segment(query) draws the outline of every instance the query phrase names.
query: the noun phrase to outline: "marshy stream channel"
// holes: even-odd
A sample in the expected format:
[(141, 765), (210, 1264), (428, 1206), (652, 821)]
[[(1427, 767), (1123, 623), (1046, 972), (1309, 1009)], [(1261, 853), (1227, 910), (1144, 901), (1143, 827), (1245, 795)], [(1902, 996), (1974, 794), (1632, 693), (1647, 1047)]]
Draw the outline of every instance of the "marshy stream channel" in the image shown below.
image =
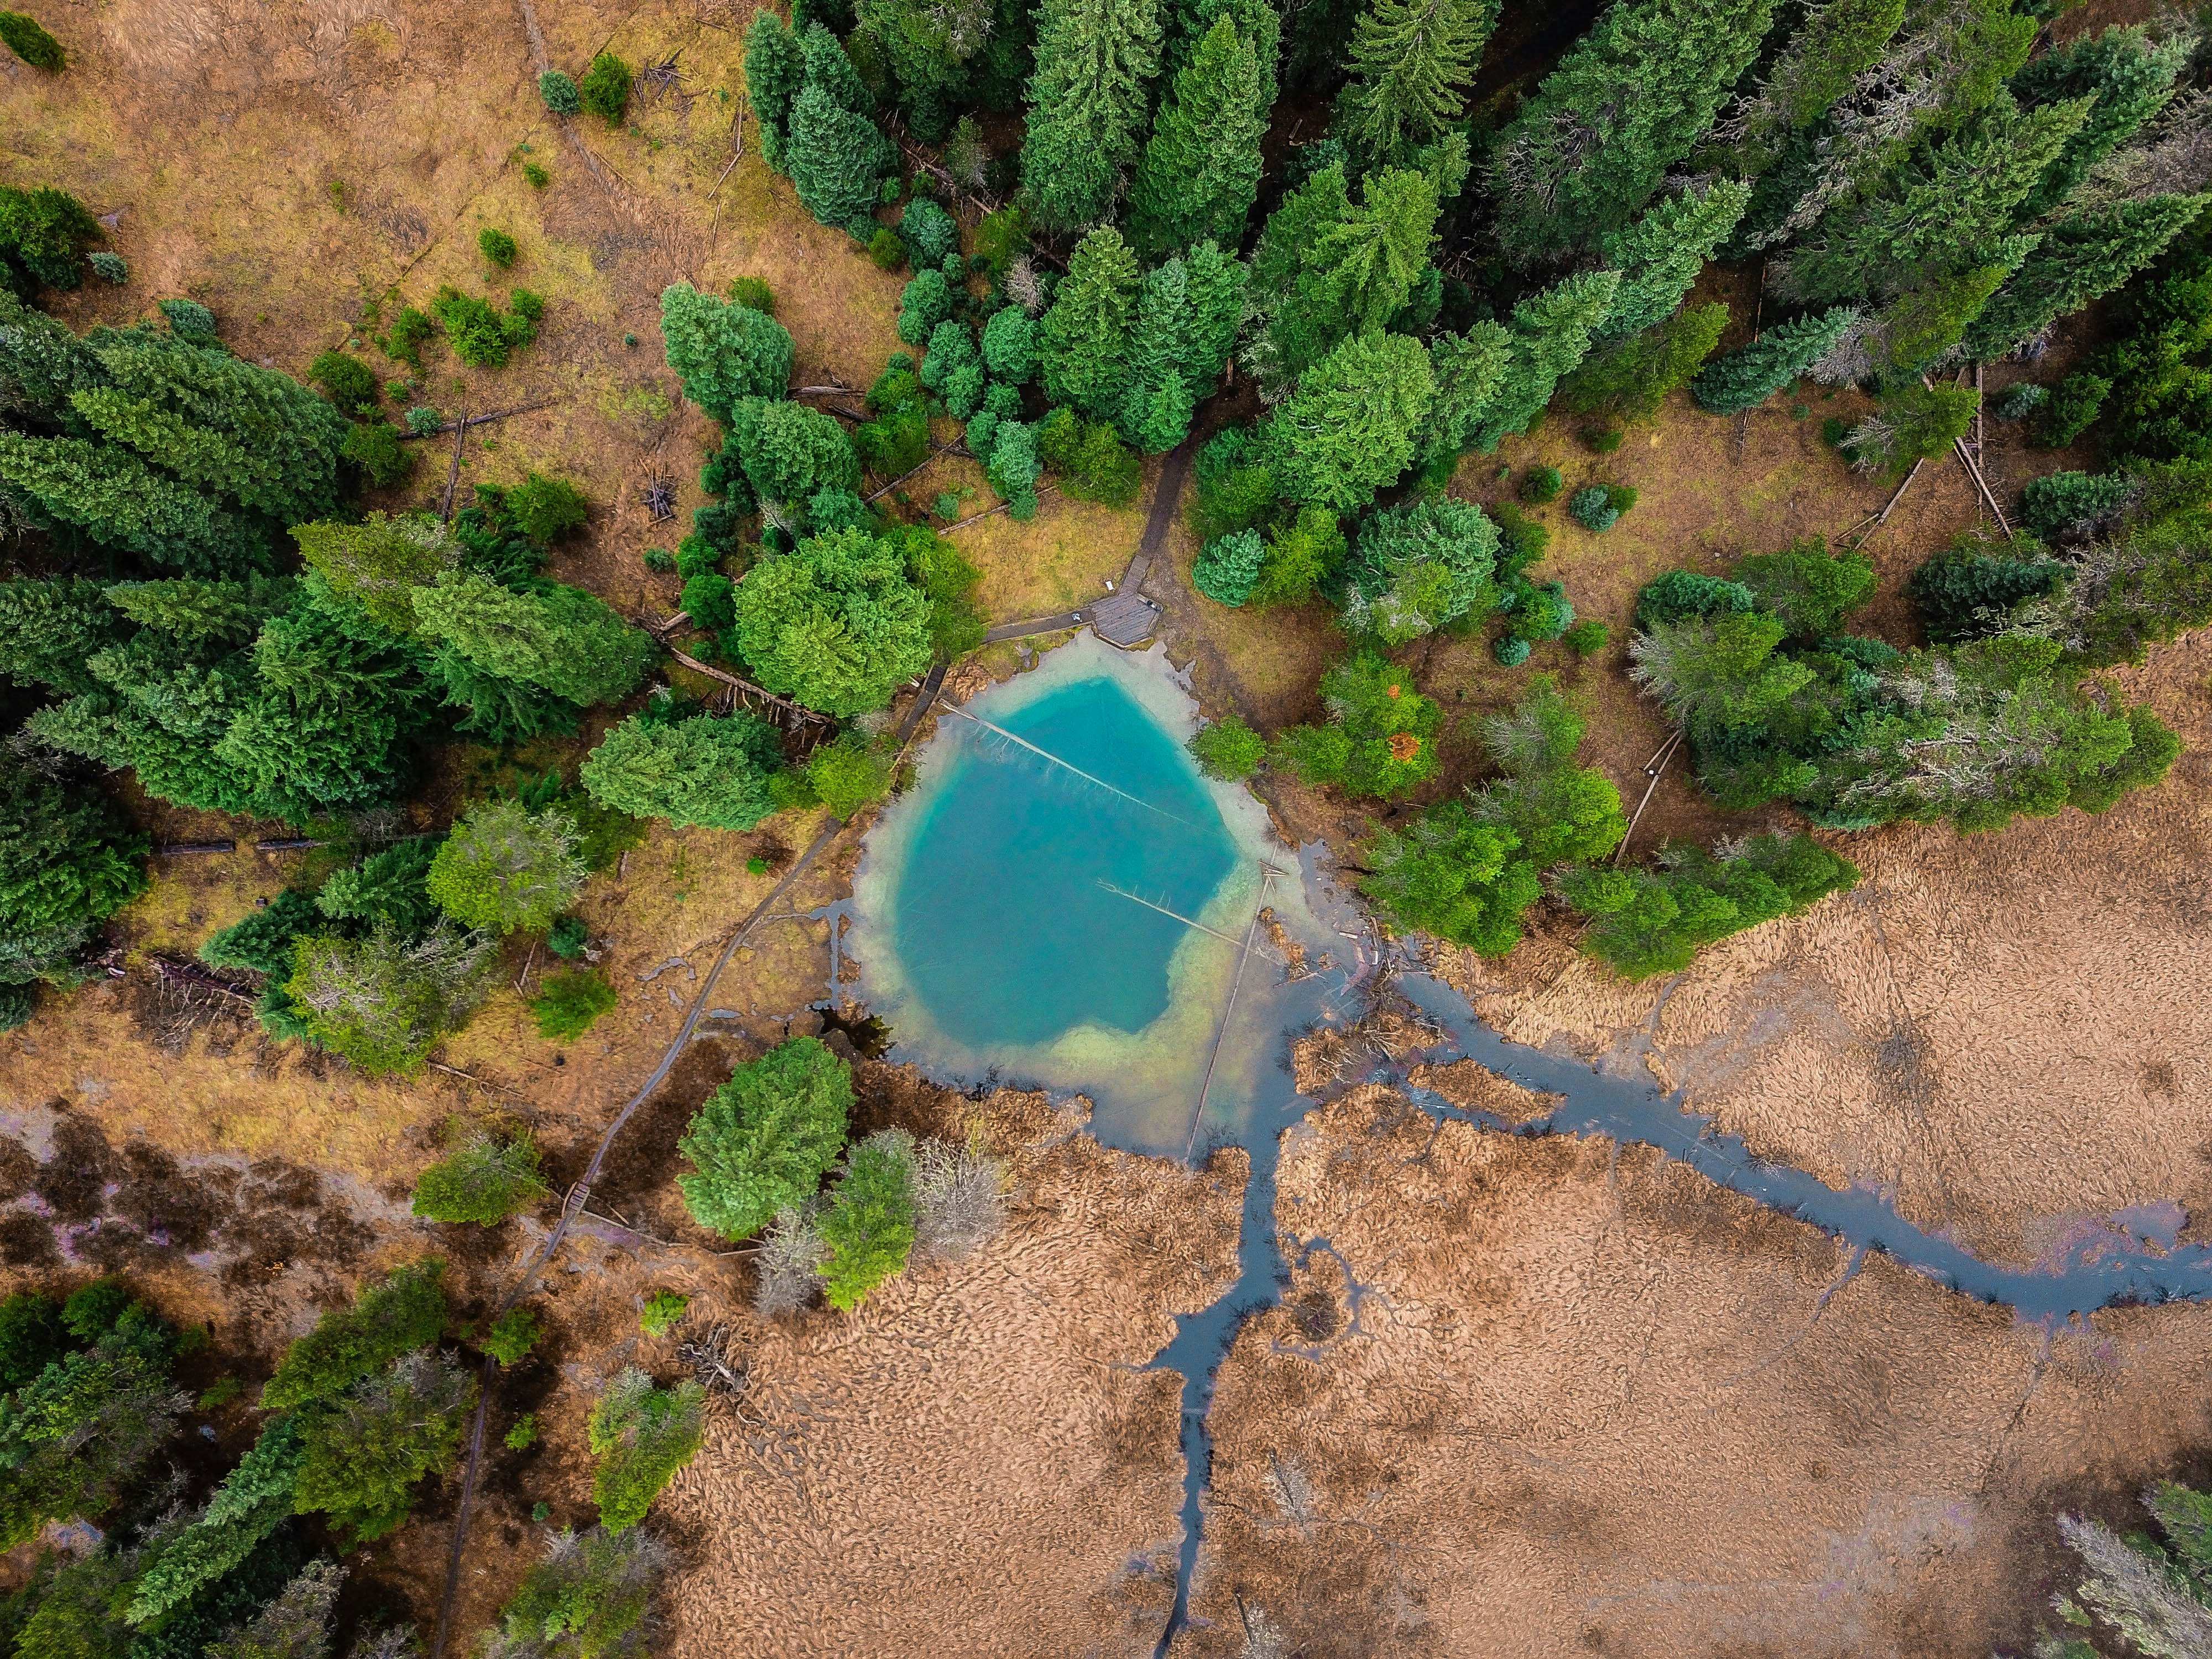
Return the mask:
[[(1236, 1284), (1208, 1309), (1177, 1317), (1176, 1335), (1151, 1363), (1181, 1374), (1186, 1480), (1176, 1599), (1158, 1653), (1186, 1620), (1212, 1459), (1206, 1422), (1213, 1378), (1245, 1316), (1280, 1299), (1292, 1256), (1335, 1253), (1329, 1239), (1279, 1235), (1274, 1215), (1276, 1166), (1282, 1133), (1320, 1101), (1297, 1092), (1287, 1051), (1304, 1035), (1354, 1025), (1384, 998), (1416, 1011), (1433, 1045), (1331, 1087), (1387, 1082), (1425, 1111), (1510, 1135), (1595, 1135), (1652, 1146), (1723, 1187), (1824, 1231), (1851, 1250), (1846, 1277), (1875, 1249), (1966, 1296), (2006, 1306), (2049, 1330), (2109, 1304), (2212, 1297), (2212, 1246), (2176, 1244), (2185, 1217), (2177, 1205), (2150, 1205), (2077, 1227), (2055, 1265), (2027, 1270), (1993, 1265), (1899, 1217), (1890, 1196), (1863, 1186), (1838, 1191), (1806, 1171), (1763, 1160), (1655, 1084), (1504, 1039), (1422, 965), (1417, 945), (1385, 945), (1323, 871), (1318, 846), (1294, 852), (1277, 841), (1264, 809), (1244, 788), (1204, 779), (1182, 746), (1195, 726), (1194, 702), (1159, 649), (1127, 655), (1085, 635), (944, 719), (920, 762), (917, 781), (871, 833), (852, 900), (833, 906), (832, 1004), (861, 1003), (894, 1034), (889, 1057), (963, 1089), (1002, 1083), (1091, 1100), (1091, 1133), (1120, 1150), (1191, 1159), (1226, 1144), (1248, 1151)], [(1563, 1103), (1521, 1125), (1462, 1109), (1407, 1080), (1413, 1067), (1462, 1059)]]

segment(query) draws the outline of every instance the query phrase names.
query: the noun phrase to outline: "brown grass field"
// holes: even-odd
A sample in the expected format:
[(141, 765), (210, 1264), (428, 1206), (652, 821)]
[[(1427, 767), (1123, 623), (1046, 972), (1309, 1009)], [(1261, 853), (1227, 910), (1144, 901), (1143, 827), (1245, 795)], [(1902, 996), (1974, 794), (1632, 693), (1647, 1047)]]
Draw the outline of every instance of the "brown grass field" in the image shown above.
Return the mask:
[[(2194, 1306), (2111, 1311), (2047, 1334), (1947, 1294), (1875, 1257), (1845, 1283), (1837, 1248), (1813, 1231), (1720, 1193), (1680, 1166), (1604, 1144), (1486, 1139), (1372, 1091), (1316, 1110), (1289, 1140), (1278, 1215), (1297, 1240), (1328, 1237), (1222, 1370), (1202, 1577), (1176, 1655), (1237, 1652), (1238, 1607), (1261, 1610), (1304, 1657), (1555, 1653), (1869, 1655), (1946, 1659), (2023, 1643), (2060, 1565), (2050, 1516), (2072, 1504), (2119, 1519), (2150, 1474), (2202, 1462), (2206, 1310)], [(594, 504), (551, 573), (654, 620), (678, 592), (640, 556), (674, 545), (715, 435), (664, 365), (657, 296), (668, 283), (718, 289), (739, 274), (774, 289), (805, 382), (865, 388), (896, 347), (900, 278), (816, 223), (763, 164), (744, 111), (740, 33), (750, 11), (721, 0), (448, 6), (420, 0), (51, 0), (38, 10), (74, 55), (67, 74), (0, 64), (0, 184), (58, 184), (82, 196), (133, 278), (53, 302), (82, 329), (182, 295), (213, 309), (241, 356), (292, 372), (353, 345), (390, 381), (410, 372), (370, 342), (398, 303), (422, 304), (443, 283), (499, 297), (521, 284), (548, 299), (539, 341), (502, 371), (428, 347), (420, 383), (394, 391), (392, 413), (551, 401), (471, 434), (459, 458), (459, 495), (533, 468), (575, 478)], [(1024, 1096), (974, 1101), (863, 1063), (858, 1132), (973, 1130), (1013, 1159), (1020, 1192), (1007, 1233), (973, 1262), (902, 1279), (853, 1319), (820, 1310), (771, 1324), (749, 1313), (750, 1267), (695, 1226), (677, 1196), (673, 1143), (730, 1066), (795, 1030), (830, 990), (828, 927), (811, 914), (848, 892), (865, 821), (837, 840), (717, 983), (713, 1018), (646, 1107), (545, 1283), (551, 1346), (501, 1384), (494, 1432), (524, 1409), (547, 1426), (532, 1453), (495, 1455), (462, 1581), (461, 1634), (480, 1627), (542, 1545), (532, 1504), (588, 1521), (590, 1393), (614, 1367), (677, 1365), (673, 1344), (641, 1336), (642, 1297), (658, 1287), (696, 1297), (702, 1326), (727, 1322), (756, 1380), (656, 1515), (684, 1563), (655, 1651), (690, 1658), (1150, 1654), (1164, 1625), (1176, 1547), (1182, 1466), (1170, 1379), (1142, 1368), (1232, 1278), (1241, 1154), (1201, 1170), (1102, 1152), (1080, 1117)], [(1642, 988), (1592, 969), (1559, 917), (1504, 962), (1439, 964), (1510, 1035), (1626, 1068), (1646, 1067), (1754, 1148), (1843, 1183), (1893, 1189), (1905, 1213), (1991, 1257), (2028, 1262), (2138, 1204), (2212, 1207), (2212, 644), (2202, 634), (2114, 678), (2150, 699), (2190, 746), (2163, 787), (2097, 818), (2074, 813), (1967, 840), (1905, 827), (1850, 839), (1858, 891)], [(264, 1376), (284, 1342), (364, 1273), (434, 1248), (453, 1261), (462, 1317), (508, 1282), (543, 1227), (438, 1228), (405, 1212), (449, 1119), (532, 1126), (558, 1189), (661, 1055), (699, 974), (817, 826), (794, 814), (744, 836), (658, 827), (581, 904), (621, 1001), (580, 1042), (539, 1037), (526, 1006), (544, 954), (512, 946), (501, 990), (415, 1079), (367, 1079), (264, 1039), (239, 1006), (166, 988), (147, 969), (184, 954), (308, 869), (299, 853), (156, 859), (150, 890), (118, 920), (126, 970), (0, 1036), (0, 1260), (12, 1279), (115, 1266), (166, 1308), (216, 1325), (210, 1367)], [(1414, 672), (1453, 717), (1439, 794), (1480, 775), (1474, 719), (1552, 672), (1587, 708), (1586, 758), (1634, 803), (1667, 731), (1626, 673), (1636, 589), (1662, 569), (1834, 538), (1887, 499), (1887, 483), (1853, 476), (1818, 430), (1864, 406), (1813, 387), (1737, 421), (1701, 415), (1678, 396), (1610, 455), (1565, 414), (1462, 466), (1452, 489), (1486, 505), (1547, 462), (1566, 474), (1550, 551), (1579, 616), (1609, 624), (1614, 643), (1589, 662), (1541, 647), (1527, 668), (1495, 665), (1480, 637), (1417, 646)], [(1193, 596), (1180, 515), (1148, 589), (1165, 606), (1170, 647), (1209, 714), (1233, 708), (1271, 732), (1316, 714), (1320, 669), (1345, 646), (1324, 609), (1234, 612)], [(1134, 550), (1146, 495), (1121, 510), (1049, 495), (1028, 525), (1000, 514), (957, 532), (993, 622), (1080, 605)], [(1931, 465), (1869, 546), (1883, 579), (1866, 625), (1911, 638), (1902, 586), (1911, 568), (1982, 516), (1962, 471)], [(433, 1486), (415, 1524), (357, 1559), (347, 1616), (374, 1608), (427, 1621), (442, 1578), (455, 1493)], [(562, 68), (611, 47), (635, 64), (674, 59), (679, 84), (640, 99), (627, 126), (551, 118), (535, 93), (534, 26)], [(1782, 821), (1719, 811), (1676, 765), (1662, 779), (1634, 839), (1641, 854)], [(1349, 850), (1361, 814), (1282, 779), (1260, 787), (1286, 835)], [(482, 749), (430, 756), (413, 811), (424, 828), (507, 763)], [(902, 489), (915, 512), (941, 490), (980, 512), (991, 495), (973, 462), (946, 455)], [(2032, 451), (1990, 422), (1987, 464), (2000, 492), (2081, 458)], [(1625, 483), (1638, 504), (1603, 536), (1582, 531), (1565, 495), (1585, 481)], [(376, 504), (435, 508), (454, 459), (449, 443), (423, 444), (411, 480)], [(117, 1218), (94, 1253), (58, 1260), (40, 1207)], [(254, 834), (132, 796), (156, 842)], [(1019, 669), (1022, 653), (993, 647), (949, 684), (956, 696)], [(1757, 301), (1747, 277), (1711, 276), (1747, 337)], [(655, 525), (639, 498), (655, 477), (678, 483), (679, 518)], [(521, 764), (571, 768), (596, 735), (532, 747)], [(234, 1404), (215, 1415), (225, 1458), (255, 1431)], [(1507, 1085), (1462, 1073), (1450, 1085), (1521, 1112)], [(475, 249), (496, 226), (520, 242), (511, 273)], [(2069, 30), (2142, 9), (2098, 3)], [(2052, 379), (2095, 318), (2036, 369)]]

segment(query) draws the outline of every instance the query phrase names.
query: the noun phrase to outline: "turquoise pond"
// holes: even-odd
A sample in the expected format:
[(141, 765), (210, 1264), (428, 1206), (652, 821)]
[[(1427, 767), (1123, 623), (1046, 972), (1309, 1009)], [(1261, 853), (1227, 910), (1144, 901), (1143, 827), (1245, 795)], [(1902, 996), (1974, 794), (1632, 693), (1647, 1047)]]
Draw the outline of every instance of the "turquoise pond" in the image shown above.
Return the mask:
[(1128, 1034), (1140, 1032), (1168, 1010), (1170, 964), (1188, 927), (1124, 896), (1133, 893), (1186, 916), (1204, 909), (1237, 861), (1237, 848), (1212, 799), (1193, 776), (1181, 750), (1116, 682), (1101, 678), (1069, 684), (997, 723), (1065, 763), (1058, 766), (1009, 743), (1003, 756), (970, 752), (957, 761), (915, 830), (896, 906), (892, 944), (936, 1026), (961, 1044), (979, 1048), (1045, 1043), (1087, 1022)]
[[(1085, 636), (1052, 653), (1035, 669), (942, 714), (913, 788), (873, 831), (856, 883), (847, 951), (860, 964), (860, 997), (891, 1027), (895, 1054), (949, 1082), (1003, 1081), (1087, 1095), (1110, 1139), (1162, 1150), (1183, 1150), (1202, 1097), (1217, 1127), (1237, 1122), (1262, 1048), (1279, 1052), (1282, 1025), (1265, 1021), (1272, 991), (1285, 977), (1269, 933), (1253, 926), (1263, 903), (1292, 938), (1327, 940), (1308, 912), (1297, 853), (1273, 839), (1264, 811), (1246, 791), (1205, 780), (1183, 746), (1195, 722), (1189, 699), (1158, 656), (1127, 656)], [(1255, 949), (1238, 968), (1247, 935)]]

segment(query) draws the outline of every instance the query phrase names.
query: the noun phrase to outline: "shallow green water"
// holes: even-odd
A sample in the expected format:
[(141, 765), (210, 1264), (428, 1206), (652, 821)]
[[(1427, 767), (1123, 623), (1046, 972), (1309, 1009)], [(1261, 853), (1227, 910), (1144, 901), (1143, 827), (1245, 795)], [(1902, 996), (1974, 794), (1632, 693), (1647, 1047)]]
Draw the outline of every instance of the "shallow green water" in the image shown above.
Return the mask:
[(1205, 908), (1236, 862), (1237, 850), (1221, 816), (1182, 752), (1151, 716), (1113, 680), (1093, 677), (1065, 686), (995, 722), (1055, 758), (1048, 760), (979, 727), (951, 764), (916, 825), (899, 887), (893, 939), (915, 995), (939, 1029), (963, 1046), (983, 1051), (1048, 1042), (1085, 1022), (1135, 1035), (1168, 1010), (1170, 960), (1189, 928), (1127, 894), (1190, 917)]

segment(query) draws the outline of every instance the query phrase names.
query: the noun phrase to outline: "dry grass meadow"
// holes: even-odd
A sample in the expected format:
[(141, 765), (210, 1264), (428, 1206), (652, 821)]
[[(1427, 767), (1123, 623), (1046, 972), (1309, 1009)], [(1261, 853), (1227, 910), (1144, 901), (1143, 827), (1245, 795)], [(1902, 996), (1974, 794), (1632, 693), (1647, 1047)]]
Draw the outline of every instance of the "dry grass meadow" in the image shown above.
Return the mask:
[[(1366, 1091), (1290, 1133), (1278, 1216), (1286, 1232), (1329, 1237), (1297, 1272), (1285, 1305), (1249, 1323), (1220, 1376), (1217, 1464), (1194, 1620), (1177, 1659), (1226, 1659), (1242, 1599), (1304, 1656), (1983, 1653), (2022, 1638), (2057, 1567), (2048, 1516), (2061, 1502), (2118, 1516), (2149, 1473), (2203, 1447), (2209, 1325), (2199, 1307), (2118, 1310), (2054, 1338), (1874, 1260), (1845, 1282), (1844, 1252), (1636, 1147), (1484, 1138)], [(811, 221), (744, 119), (741, 32), (751, 11), (726, 1), (47, 0), (40, 16), (74, 58), (67, 74), (0, 64), (0, 180), (80, 195), (133, 276), (54, 302), (80, 328), (146, 315), (161, 297), (212, 308), (241, 355), (294, 372), (356, 342), (388, 380), (410, 373), (371, 343), (376, 319), (442, 284), (502, 298), (516, 284), (546, 296), (545, 323), (507, 369), (453, 363), (437, 341), (391, 404), (473, 411), (544, 405), (471, 432), (458, 487), (557, 471), (593, 503), (551, 572), (654, 620), (677, 607), (641, 555), (674, 544), (714, 435), (662, 361), (657, 296), (672, 281), (717, 289), (739, 274), (765, 278), (808, 382), (865, 387), (897, 348), (901, 279)], [(678, 1201), (672, 1146), (690, 1114), (736, 1062), (796, 1030), (832, 990), (830, 926), (815, 914), (848, 893), (865, 823), (839, 836), (721, 977), (702, 1037), (645, 1108), (548, 1279), (551, 1344), (501, 1408), (540, 1410), (540, 1450), (495, 1459), (463, 1583), (463, 1629), (503, 1601), (541, 1542), (531, 1504), (588, 1519), (582, 1419), (591, 1389), (628, 1359), (674, 1368), (673, 1346), (641, 1337), (635, 1310), (653, 1288), (678, 1288), (737, 1330), (759, 1391), (663, 1504), (684, 1569), (662, 1642), (678, 1656), (1150, 1654), (1171, 1596), (1182, 1465), (1172, 1384), (1143, 1366), (1231, 1278), (1243, 1169), (1236, 1154), (1195, 1171), (1101, 1151), (1079, 1109), (1002, 1093), (981, 1103), (871, 1062), (855, 1127), (976, 1133), (1012, 1158), (1020, 1181), (1008, 1233), (975, 1261), (907, 1279), (848, 1321), (823, 1310), (769, 1325), (747, 1312), (750, 1269)], [(1866, 883), (1801, 919), (1727, 941), (1686, 975), (1629, 988), (1592, 969), (1555, 918), (1504, 962), (1442, 966), (1521, 1041), (1649, 1066), (1759, 1152), (1895, 1192), (1904, 1212), (1993, 1257), (2033, 1261), (2144, 1202), (2212, 1206), (2212, 644), (2197, 635), (2118, 676), (2185, 734), (2190, 750), (2161, 788), (2098, 818), (2071, 813), (1963, 842), (1939, 829), (1857, 837)], [(660, 828), (586, 890), (617, 1008), (574, 1045), (540, 1039), (525, 1003), (546, 964), (514, 945), (502, 988), (413, 1080), (373, 1080), (269, 1042), (221, 999), (165, 988), (151, 958), (184, 955), (307, 871), (313, 854), (251, 849), (255, 827), (133, 800), (157, 843), (237, 837), (244, 850), (158, 860), (151, 889), (118, 920), (126, 970), (0, 1037), (0, 1177), (41, 1197), (66, 1164), (107, 1212), (214, 1242), (207, 1271), (143, 1252), (115, 1258), (179, 1312), (216, 1322), (217, 1344), (244, 1376), (362, 1272), (434, 1247), (455, 1257), (465, 1315), (507, 1280), (539, 1232), (436, 1228), (405, 1215), (405, 1194), (453, 1117), (532, 1124), (560, 1186), (658, 1060), (722, 941), (818, 827), (786, 814), (745, 836)], [(1502, 670), (1479, 639), (1434, 639), (1411, 662), (1453, 718), (1440, 793), (1478, 775), (1475, 717), (1549, 672), (1587, 706), (1587, 758), (1633, 804), (1667, 731), (1626, 676), (1637, 589), (1667, 568), (1835, 538), (1887, 498), (1820, 441), (1821, 421), (1861, 406), (1818, 392), (1735, 421), (1678, 398), (1599, 455), (1564, 414), (1491, 458), (1469, 458), (1450, 486), (1486, 505), (1532, 464), (1565, 473), (1544, 574), (1614, 642), (1587, 663), (1546, 646)], [(1261, 617), (1194, 597), (1181, 514), (1148, 590), (1165, 607), (1170, 651), (1209, 713), (1238, 710), (1263, 731), (1314, 717), (1322, 666), (1345, 647), (1321, 606)], [(1082, 605), (1127, 563), (1146, 520), (1049, 494), (1030, 525), (1000, 515), (957, 532), (993, 622)], [(1957, 465), (1929, 466), (1869, 546), (1883, 578), (1867, 623), (1912, 636), (1901, 585), (1981, 513)], [(549, 118), (535, 91), (538, 47), (556, 68), (612, 48), (635, 64), (674, 63), (622, 131)], [(349, 1602), (427, 1620), (453, 1513), (449, 1488), (366, 1557)], [(1717, 811), (1678, 765), (1662, 779), (1635, 838), (1711, 840), (1781, 816)], [(447, 748), (428, 761), (413, 810), (431, 828), (507, 762)], [(1286, 835), (1348, 850), (1358, 818), (1281, 779), (1261, 788)], [(1588, 481), (1629, 483), (1638, 504), (1608, 534), (1580, 530), (1565, 496)], [(1993, 421), (1986, 462), (2001, 491), (2076, 458), (2029, 452)], [(378, 504), (436, 507), (453, 461), (450, 441), (421, 445), (414, 477)], [(970, 461), (949, 454), (902, 487), (991, 503)], [(0, 1265), (18, 1274), (56, 1267), (51, 1237), (0, 1222)], [(1024, 663), (1010, 644), (959, 667), (961, 696)], [(1728, 299), (1747, 336), (1756, 303), (1745, 281), (1713, 276), (1698, 297)], [(597, 733), (532, 748), (516, 764), (568, 769)], [(654, 523), (640, 497), (657, 477), (679, 485), (679, 520)], [(521, 245), (510, 273), (478, 255), (486, 227)], [(227, 1455), (252, 1431), (235, 1407), (221, 1425)]]

